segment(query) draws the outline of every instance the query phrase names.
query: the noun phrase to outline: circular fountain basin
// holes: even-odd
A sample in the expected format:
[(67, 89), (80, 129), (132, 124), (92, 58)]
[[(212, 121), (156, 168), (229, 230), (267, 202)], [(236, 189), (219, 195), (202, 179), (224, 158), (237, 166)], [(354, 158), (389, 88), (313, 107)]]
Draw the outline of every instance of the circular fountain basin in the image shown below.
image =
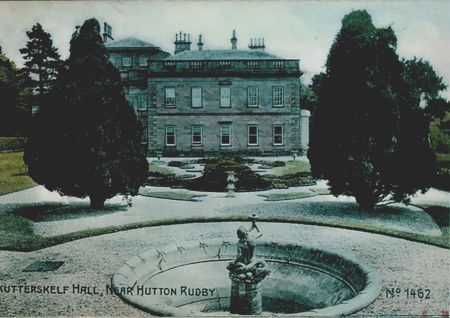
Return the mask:
[[(236, 254), (236, 238), (226, 240), (220, 239), (193, 242), (182, 246), (170, 245), (146, 252), (129, 260), (112, 275), (112, 289), (124, 300), (146, 311), (159, 316), (219, 315), (228, 315), (231, 284), (226, 267), (228, 263), (234, 259)], [(257, 258), (265, 259), (271, 274), (262, 282), (263, 314), (304, 316), (318, 315), (335, 316), (351, 314), (365, 307), (374, 301), (381, 291), (381, 279), (378, 273), (368, 266), (346, 256), (323, 250), (281, 242), (271, 242), (257, 239)]]

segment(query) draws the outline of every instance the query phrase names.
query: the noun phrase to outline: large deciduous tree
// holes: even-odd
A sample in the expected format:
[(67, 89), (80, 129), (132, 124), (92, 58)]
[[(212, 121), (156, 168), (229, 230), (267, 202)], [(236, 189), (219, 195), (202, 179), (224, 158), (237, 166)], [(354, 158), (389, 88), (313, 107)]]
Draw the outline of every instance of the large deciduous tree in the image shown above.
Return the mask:
[(100, 27), (97, 20), (89, 19), (73, 35), (70, 44), (70, 56), (66, 62), (66, 68), (58, 77), (55, 88), (43, 101), (45, 105), (36, 117), (31, 135), (26, 144), (24, 159), (29, 168), (29, 174), (37, 183), (42, 184), (47, 188), (68, 196), (84, 197), (89, 196), (92, 208), (102, 208), (106, 199), (118, 194), (133, 195), (137, 193), (140, 186), (147, 178), (148, 166), (145, 156), (145, 149), (141, 146), (142, 129), (131, 106), (126, 101), (119, 73), (110, 62), (100, 34)]
[(326, 71), (320, 75), (320, 81), (315, 89), (317, 96), (315, 111), (312, 118), (314, 127), (312, 133), (308, 155), (314, 177), (328, 179), (332, 195), (352, 195), (364, 209), (372, 210), (378, 202), (389, 200), (406, 202), (409, 195), (428, 188), (435, 172), (435, 159), (430, 147), (428, 130), (429, 119), (421, 104), (421, 100), (431, 100), (437, 98), (437, 92), (446, 86), (435, 86), (440, 80), (432, 74), (424, 74), (423, 70), (428, 69), (428, 65), (419, 60), (401, 61), (396, 52), (397, 40), (392, 28), (375, 28), (367, 11), (352, 11), (343, 18), (341, 28), (330, 50), (326, 63)]

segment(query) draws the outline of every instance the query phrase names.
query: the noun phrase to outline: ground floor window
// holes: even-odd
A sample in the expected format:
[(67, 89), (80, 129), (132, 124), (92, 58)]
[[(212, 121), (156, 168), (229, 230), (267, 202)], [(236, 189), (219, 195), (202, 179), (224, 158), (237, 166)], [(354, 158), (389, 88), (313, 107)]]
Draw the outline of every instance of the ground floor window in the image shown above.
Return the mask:
[(231, 144), (231, 129), (229, 125), (222, 125), (220, 128), (220, 142), (222, 146), (227, 146)]
[(203, 127), (201, 126), (192, 126), (192, 144), (195, 145), (201, 145), (202, 143), (202, 133)]
[(166, 146), (175, 146), (176, 144), (176, 127), (174, 126), (166, 126), (165, 138), (166, 140)]
[(257, 145), (258, 143), (258, 126), (256, 125), (249, 125), (248, 128), (248, 145)]
[(273, 144), (276, 145), (282, 145), (284, 144), (283, 135), (283, 125), (274, 125), (273, 128)]

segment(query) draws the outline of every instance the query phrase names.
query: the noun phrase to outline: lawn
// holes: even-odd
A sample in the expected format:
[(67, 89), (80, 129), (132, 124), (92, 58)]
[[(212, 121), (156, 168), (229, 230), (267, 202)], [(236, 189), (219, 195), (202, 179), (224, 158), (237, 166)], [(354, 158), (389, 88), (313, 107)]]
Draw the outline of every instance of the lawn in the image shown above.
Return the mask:
[[(248, 217), (243, 215), (228, 215), (209, 217), (196, 217), (184, 218), (182, 217), (164, 220), (148, 221), (94, 229), (89, 229), (71, 233), (59, 235), (52, 237), (43, 237), (35, 234), (33, 228), (33, 223), (28, 216), (23, 216), (13, 212), (0, 214), (0, 250), (25, 251), (32, 251), (84, 238), (147, 227), (191, 223), (248, 221)], [(313, 220), (300, 216), (291, 217), (281, 216), (276, 216), (264, 218), (261, 222), (305, 224), (348, 229), (380, 234), (392, 237), (400, 238), (446, 248), (450, 248), (448, 219), (449, 221), (449, 208), (431, 206), (423, 207), (425, 211), (429, 213), (441, 228), (442, 236), (432, 236), (412, 233), (384, 227), (368, 220), (364, 222), (347, 220)]]
[(297, 173), (306, 172), (310, 172), (310, 165), (308, 161), (296, 160), (294, 161), (290, 161), (286, 162), (286, 165), (281, 167), (276, 167), (272, 170), (274, 175), (277, 176), (292, 175)]
[(150, 162), (149, 165), (149, 171), (150, 175), (154, 174), (159, 175), (174, 175), (174, 173), (170, 171), (170, 169), (162, 165)]
[(11, 153), (0, 153), (0, 195), (25, 189), (36, 185), (31, 178), (27, 175), (25, 166), (23, 162), (23, 152), (15, 152)]
[(196, 202), (200, 201), (196, 198), (205, 196), (207, 195), (202, 195), (185, 191), (147, 191), (143, 192), (140, 192), (140, 195), (150, 197), (165, 199), (184, 201), (189, 201)]

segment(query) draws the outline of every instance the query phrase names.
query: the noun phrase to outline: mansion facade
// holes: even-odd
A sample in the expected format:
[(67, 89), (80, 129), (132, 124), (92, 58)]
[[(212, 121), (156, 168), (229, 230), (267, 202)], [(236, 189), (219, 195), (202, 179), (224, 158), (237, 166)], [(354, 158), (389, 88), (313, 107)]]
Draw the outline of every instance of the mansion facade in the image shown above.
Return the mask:
[(180, 32), (175, 39), (175, 54), (171, 55), (150, 43), (131, 38), (118, 41), (110, 41), (110, 34), (104, 35), (106, 47), (112, 62), (120, 72), (124, 85), (127, 98), (133, 106), (144, 129), (143, 142), (148, 149), (148, 155), (161, 154), (165, 156), (189, 155), (196, 156), (225, 154), (276, 155), (306, 152), (309, 138), (309, 112), (300, 108), (300, 75), (299, 60), (284, 59), (265, 52), (264, 40), (253, 38), (248, 50), (238, 50), (236, 34), (233, 30), (230, 50), (204, 50), (201, 35), (198, 41), (196, 50), (191, 50), (190, 36)]

